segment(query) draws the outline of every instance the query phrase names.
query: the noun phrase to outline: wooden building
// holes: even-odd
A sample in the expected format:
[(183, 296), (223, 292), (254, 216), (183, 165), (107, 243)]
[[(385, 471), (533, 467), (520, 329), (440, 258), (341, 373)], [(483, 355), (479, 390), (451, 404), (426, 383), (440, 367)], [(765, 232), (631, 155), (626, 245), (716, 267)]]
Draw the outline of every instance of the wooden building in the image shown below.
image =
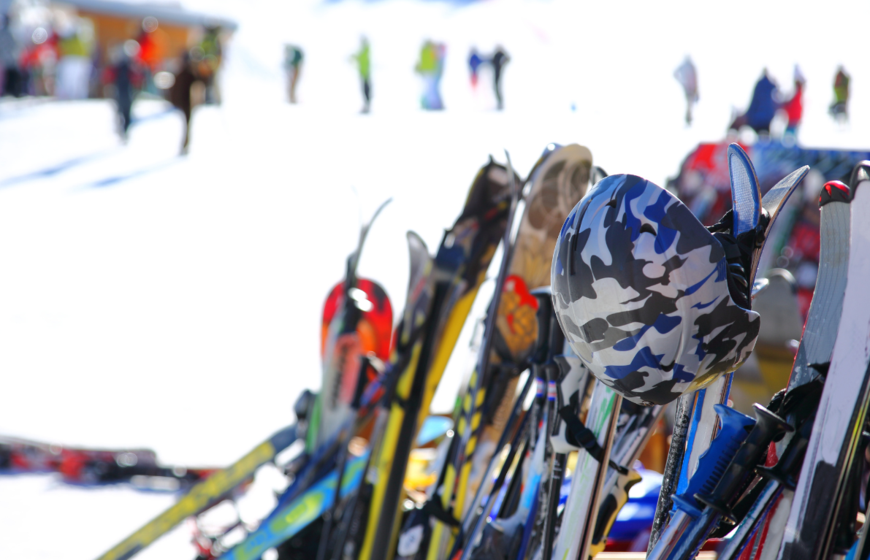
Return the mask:
[(219, 27), (224, 41), (237, 28), (236, 23), (228, 19), (186, 10), (176, 3), (154, 1), (148, 2), (139, 2), (132, 0), (63, 0), (52, 4), (73, 9), (78, 15), (91, 21), (94, 27), (94, 38), (102, 61), (109, 60), (109, 51), (130, 39), (139, 40), (145, 27), (150, 33), (150, 47), (155, 51), (149, 55), (159, 59), (176, 58), (187, 49), (199, 42), (205, 29)]

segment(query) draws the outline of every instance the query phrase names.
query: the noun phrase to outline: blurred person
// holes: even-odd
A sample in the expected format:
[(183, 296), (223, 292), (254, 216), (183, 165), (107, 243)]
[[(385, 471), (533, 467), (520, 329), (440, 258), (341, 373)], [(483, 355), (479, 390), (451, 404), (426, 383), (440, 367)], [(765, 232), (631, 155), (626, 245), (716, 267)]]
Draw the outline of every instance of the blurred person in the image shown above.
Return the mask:
[(468, 63), (470, 71), (470, 77), (472, 88), (476, 91), (479, 77), (479, 68), (485, 61), (480, 57), (476, 48), (472, 48), (469, 56)]
[(770, 124), (773, 119), (778, 108), (778, 103), (776, 99), (778, 92), (777, 85), (769, 78), (766, 67), (762, 72), (762, 76), (755, 85), (751, 101), (749, 107), (744, 114), (736, 117), (729, 128), (738, 131), (742, 126), (747, 125), (760, 135), (769, 135)]
[(421, 48), (420, 54), (420, 58), (414, 70), (423, 78), (423, 93), (421, 97), (421, 108), (428, 110), (438, 110), (443, 109), (443, 104), (440, 93), (440, 82), (443, 71), (444, 46), (427, 39)]
[(685, 121), (687, 126), (691, 125), (692, 121), (692, 112), (694, 104), (699, 100), (697, 72), (695, 66), (688, 54), (681, 65), (674, 71), (674, 76), (683, 88), (687, 106), (686, 110)]
[(490, 62), (493, 68), (493, 87), (497, 102), (497, 109), (502, 111), (503, 107), (502, 74), (503, 67), (510, 62), (510, 58), (505, 52), (501, 46), (497, 46), (496, 50), (491, 59)]
[(201, 82), (200, 78), (195, 74), (192, 58), (189, 53), (185, 52), (182, 58), (181, 68), (174, 76), (174, 83), (169, 89), (169, 99), (172, 105), (179, 109), (183, 114), (185, 123), (183, 140), (180, 154), (187, 154), (189, 146), (192, 110), (192, 104), (191, 87), (197, 82)]
[(13, 34), (9, 20), (6, 16), (0, 14), (0, 75), (0, 95), (11, 95), (15, 97), (21, 97), (25, 92), (25, 81), (21, 66), (21, 58), (22, 50), (20, 44)]
[(54, 71), (57, 60), (57, 34), (48, 32), (44, 27), (38, 27), (31, 33), (31, 45), (25, 49), (22, 58), (22, 65), (29, 79), (29, 89), (28, 93), (39, 96), (52, 95), (54, 91)]
[(57, 65), (56, 90), (56, 96), (60, 99), (72, 100), (87, 99), (92, 65), (91, 56), (93, 47), (92, 36), (88, 31), (83, 20), (79, 19), (59, 33), (60, 37), (58, 42), (59, 60)]
[(122, 140), (126, 141), (128, 133), (132, 120), (131, 115), (133, 102), (138, 88), (142, 85), (142, 73), (140, 68), (135, 62), (134, 58), (138, 51), (138, 43), (132, 40), (127, 42), (121, 47), (116, 49), (112, 56), (113, 60), (111, 65), (107, 70), (108, 75), (107, 80), (113, 84), (113, 96), (115, 100), (119, 123), (119, 133)]
[(791, 98), (783, 103), (781, 107), (786, 114), (787, 118), (787, 126), (784, 135), (788, 137), (795, 138), (802, 118), (803, 109), (802, 102), (803, 90), (805, 83), (805, 79), (799, 67), (796, 65), (794, 71), (794, 92)]
[(833, 87), (835, 100), (828, 110), (830, 114), (839, 120), (848, 120), (848, 103), (850, 95), (850, 77), (845, 71), (842, 65), (840, 65), (835, 76)]
[(304, 56), (302, 49), (296, 46), (287, 44), (285, 47), (285, 61), (284, 65), (287, 73), (289, 101), (292, 105), (296, 103), (296, 89)]
[(153, 81), (153, 76), (161, 69), (166, 57), (166, 47), (168, 40), (165, 32), (160, 29), (158, 20), (153, 16), (143, 18), (138, 35), (135, 40), (139, 44), (139, 49), (134, 61), (142, 70), (144, 78), (144, 89), (151, 93), (159, 93)]
[(350, 59), (356, 63), (358, 72), (360, 77), (362, 90), (364, 99), (363, 113), (367, 113), (370, 111), (371, 93), (370, 53), (370, 46), (367, 37), (361, 37), (360, 48)]
[(202, 57), (201, 61), (197, 66), (197, 72), (205, 87), (205, 104), (220, 104), (220, 92), (218, 84), (217, 75), (222, 62), (222, 47), (220, 35), (222, 29), (218, 26), (210, 26), (206, 28), (202, 41), (198, 44)]

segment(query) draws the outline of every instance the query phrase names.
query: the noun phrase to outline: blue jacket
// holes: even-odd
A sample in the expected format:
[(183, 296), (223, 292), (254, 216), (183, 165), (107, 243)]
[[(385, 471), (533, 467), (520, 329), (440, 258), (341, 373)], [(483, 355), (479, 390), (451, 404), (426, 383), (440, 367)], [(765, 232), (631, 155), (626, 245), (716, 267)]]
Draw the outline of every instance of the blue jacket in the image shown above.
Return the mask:
[(774, 95), (777, 90), (776, 86), (765, 74), (757, 83), (755, 87), (750, 105), (746, 112), (746, 117), (749, 125), (754, 127), (759, 126), (768, 127), (775, 114), (778, 107)]

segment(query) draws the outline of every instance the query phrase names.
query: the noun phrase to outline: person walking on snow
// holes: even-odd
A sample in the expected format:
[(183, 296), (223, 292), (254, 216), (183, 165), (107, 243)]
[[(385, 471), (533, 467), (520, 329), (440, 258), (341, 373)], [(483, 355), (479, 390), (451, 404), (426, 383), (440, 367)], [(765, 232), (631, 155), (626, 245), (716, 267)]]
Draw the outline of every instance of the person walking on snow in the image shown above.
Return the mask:
[(182, 111), (185, 121), (184, 135), (181, 150), (182, 155), (187, 154), (190, 140), (190, 135), (192, 111), (193, 106), (192, 103), (191, 88), (195, 82), (201, 81), (194, 71), (193, 64), (189, 53), (185, 52), (182, 59), (182, 67), (179, 72), (175, 74), (175, 80), (169, 91), (170, 101), (175, 107)]
[(502, 71), (505, 65), (510, 62), (510, 58), (500, 45), (498, 46), (491, 59), (491, 64), (493, 68), (493, 74), (494, 80), (493, 85), (497, 103), (497, 110), (503, 110)]
[(743, 115), (736, 117), (729, 129), (738, 130), (744, 125), (748, 125), (758, 134), (769, 135), (770, 124), (778, 108), (776, 97), (778, 93), (777, 87), (767, 74), (766, 67), (755, 86), (749, 107)]
[(803, 109), (802, 104), (802, 100), (803, 88), (805, 84), (805, 79), (797, 64), (794, 70), (794, 92), (791, 98), (780, 106), (786, 114), (788, 123), (784, 135), (792, 138), (796, 137), (798, 128), (801, 122)]
[(370, 47), (367, 37), (362, 37), (359, 51), (353, 55), (350, 59), (356, 63), (360, 78), (364, 99), (363, 113), (368, 113), (370, 109), (371, 93), (370, 56)]
[(690, 57), (687, 55), (684, 61), (674, 72), (674, 76), (683, 88), (687, 105), (685, 119), (687, 126), (691, 125), (693, 105), (699, 100), (698, 87), (698, 82), (696, 69)]
[(441, 77), (443, 73), (443, 60), (444, 46), (428, 40), (421, 46), (420, 58), (414, 70), (423, 78), (423, 93), (421, 97), (421, 108), (428, 110), (438, 110), (443, 109), (443, 104), (439, 90)]
[(288, 80), (288, 85), (289, 101), (292, 105), (296, 103), (296, 87), (301, 69), (304, 55), (302, 49), (293, 45), (285, 45), (285, 68), (287, 72)]
[(850, 93), (849, 87), (850, 77), (840, 65), (838, 69), (833, 86), (835, 99), (829, 110), (830, 114), (839, 120), (846, 120), (848, 117), (847, 109)]
[(109, 81), (114, 84), (114, 94), (119, 120), (119, 130), (122, 140), (126, 141), (130, 125), (132, 120), (131, 116), (132, 106), (136, 93), (136, 89), (142, 85), (142, 73), (136, 66), (133, 59), (136, 53), (133, 41), (128, 41), (124, 46), (118, 49), (115, 55), (115, 64), (108, 69)]
[(472, 88), (476, 92), (479, 76), (479, 68), (484, 62), (482, 58), (480, 57), (476, 48), (472, 48), (469, 55), (468, 64), (470, 71), (470, 77)]

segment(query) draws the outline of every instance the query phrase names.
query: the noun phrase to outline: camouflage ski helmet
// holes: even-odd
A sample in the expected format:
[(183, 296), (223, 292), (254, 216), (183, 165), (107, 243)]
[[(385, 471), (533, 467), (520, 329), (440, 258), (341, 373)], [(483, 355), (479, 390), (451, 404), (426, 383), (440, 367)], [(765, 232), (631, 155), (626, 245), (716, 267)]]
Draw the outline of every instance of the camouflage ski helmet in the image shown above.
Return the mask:
[(555, 251), (551, 273), (554, 304), (559, 321), (571, 347), (596, 377), (631, 401), (641, 404), (666, 404), (685, 392), (705, 386), (720, 374), (735, 370), (749, 355), (755, 344), (760, 327), (759, 315), (751, 309), (745, 270), (734, 258), (735, 248), (705, 228), (684, 204), (666, 190), (642, 178), (630, 175), (615, 175), (602, 180), (578, 203), (563, 225)]

